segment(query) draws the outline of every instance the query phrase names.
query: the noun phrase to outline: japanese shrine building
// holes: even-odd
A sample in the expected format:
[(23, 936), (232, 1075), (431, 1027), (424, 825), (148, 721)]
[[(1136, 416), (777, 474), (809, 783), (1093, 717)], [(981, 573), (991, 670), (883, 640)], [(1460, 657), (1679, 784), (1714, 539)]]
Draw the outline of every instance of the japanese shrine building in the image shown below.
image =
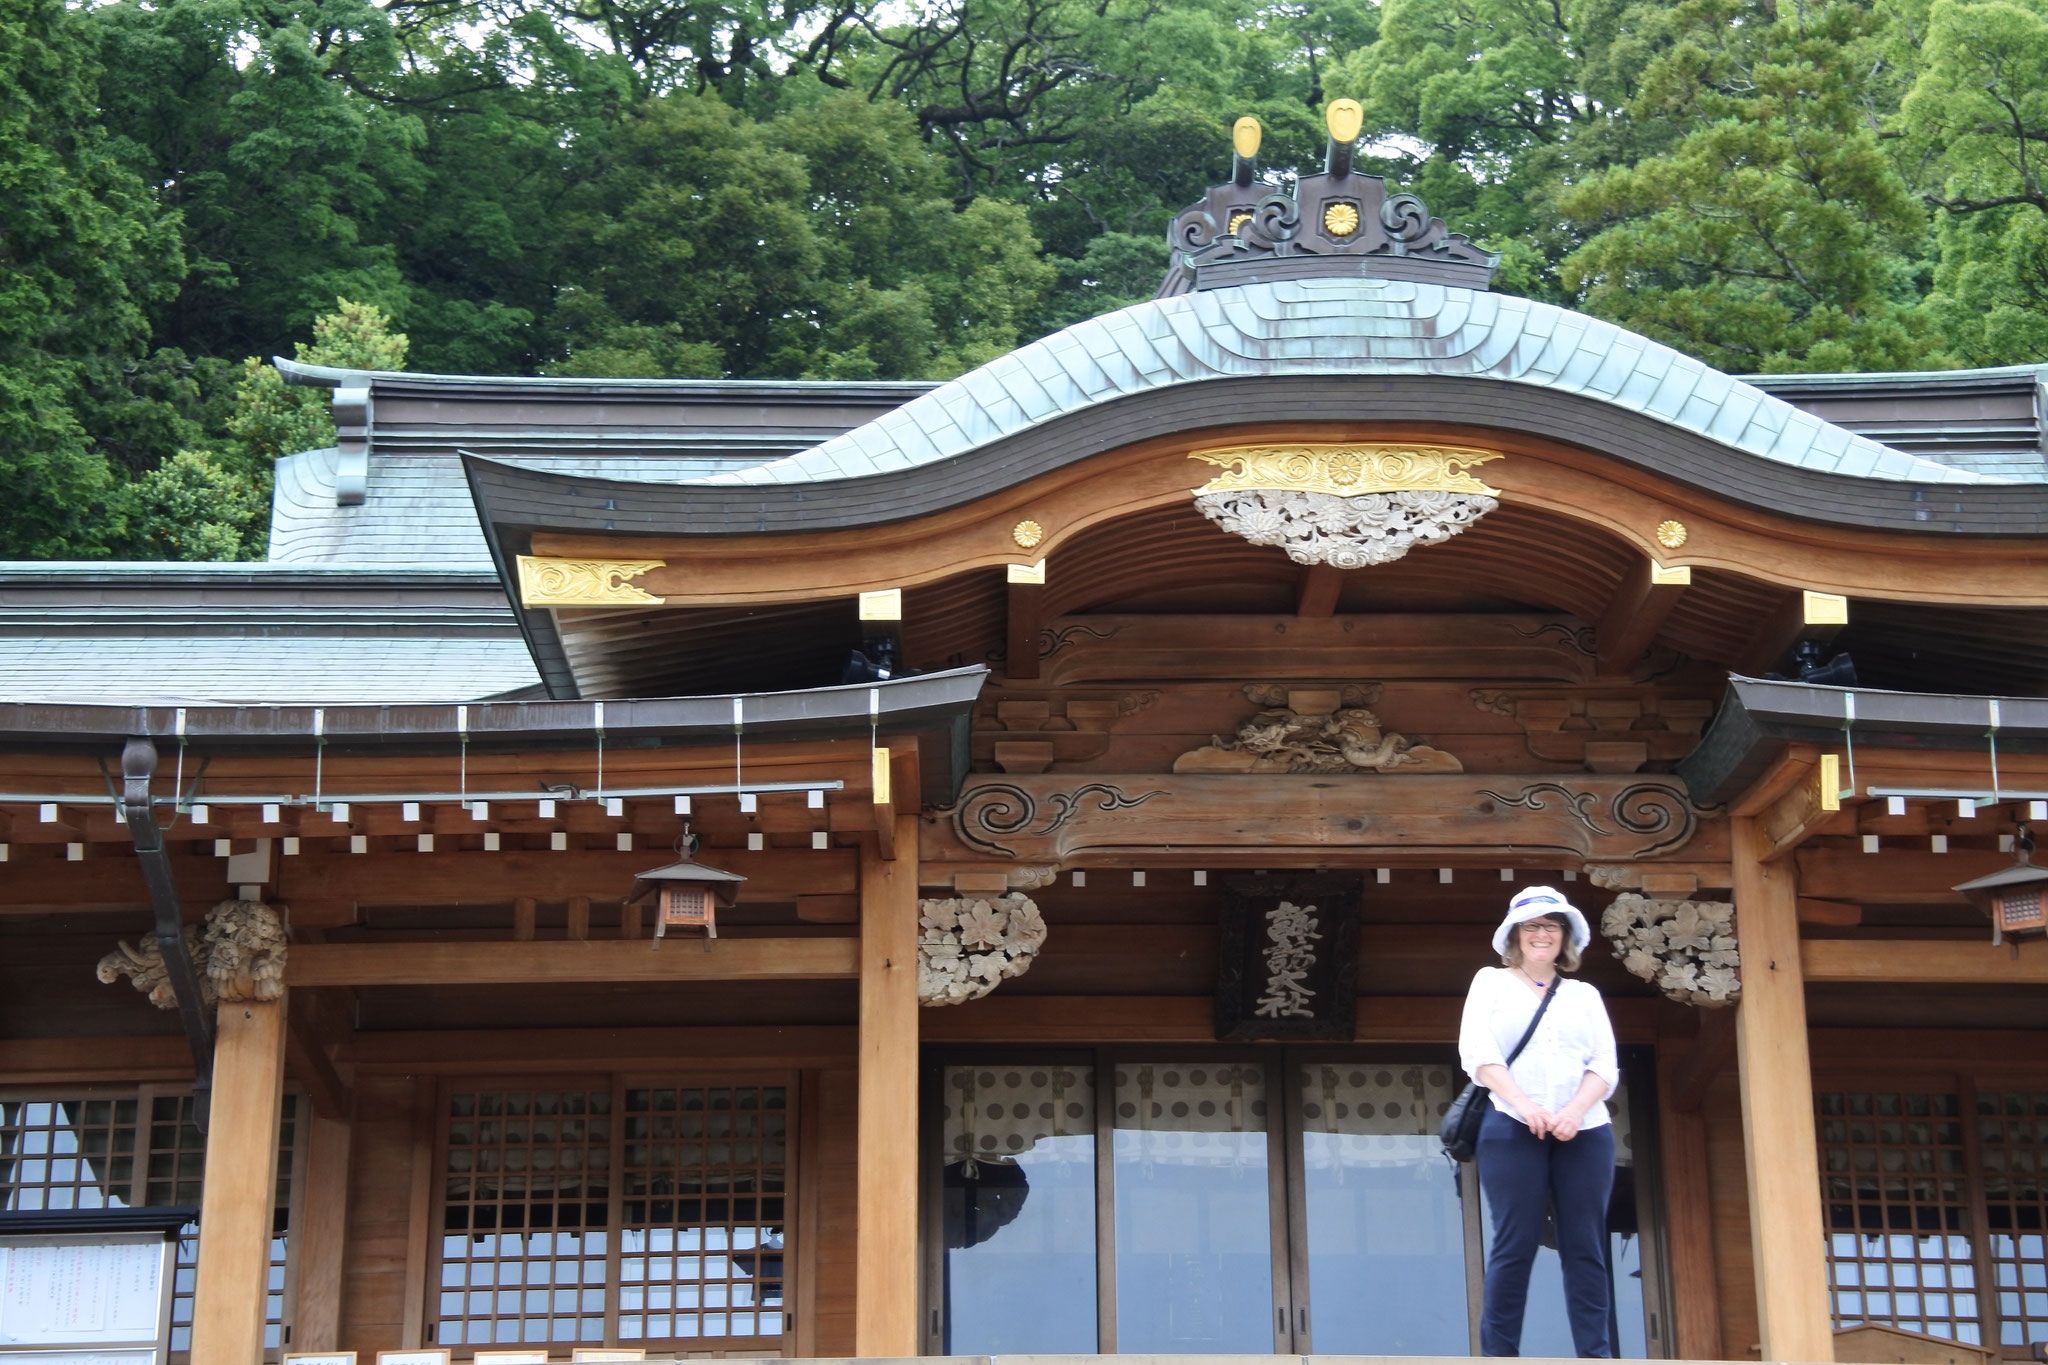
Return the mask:
[[(1603, 989), (1624, 1050), (1612, 1246), (1618, 1340), (1629, 1357), (1781, 1360), (2028, 1359), (2048, 1329), (2048, 941), (2016, 917), (2005, 935), (1957, 885), (2012, 866), (2048, 813), (2048, 439), (2036, 370), (1736, 379), (1596, 319), (1488, 291), (1492, 260), (1331, 144), (1330, 169), (1283, 188), (1248, 159), (1174, 226), (1175, 265), (1159, 298), (1070, 327), (944, 385), (487, 378), (280, 368), (333, 394), (339, 444), (280, 463), (271, 558), (261, 565), (0, 565), (0, 1183), (5, 1212), (196, 1205), (175, 1291), (174, 1359), (240, 1365), (291, 1351), (644, 1347), (650, 1356), (1473, 1354), (1483, 1212), (1437, 1149), (1463, 993), (1515, 888), (1557, 885), (1599, 926), (1583, 975)], [(642, 876), (682, 860), (724, 898), (709, 936)], [(1569, 1355), (1553, 1253), (1544, 1253), (1524, 1353)]]

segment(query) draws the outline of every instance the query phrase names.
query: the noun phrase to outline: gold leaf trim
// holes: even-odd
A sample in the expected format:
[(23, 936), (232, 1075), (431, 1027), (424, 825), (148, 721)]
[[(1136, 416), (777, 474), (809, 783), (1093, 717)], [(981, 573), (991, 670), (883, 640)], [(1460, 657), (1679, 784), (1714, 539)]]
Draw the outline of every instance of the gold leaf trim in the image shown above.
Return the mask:
[(1682, 547), (1689, 538), (1689, 531), (1685, 524), (1676, 520), (1665, 520), (1658, 525), (1655, 532), (1656, 540), (1667, 549), (1676, 549)]
[(1260, 489), (1316, 492), (1342, 497), (1397, 491), (1437, 491), (1495, 497), (1500, 493), (1466, 471), (1475, 466), (1503, 458), (1502, 452), (1460, 447), (1401, 444), (1291, 444), (1231, 447), (1191, 452), (1189, 458), (1219, 466), (1224, 471), (1193, 491), (1199, 494)]
[(666, 565), (662, 560), (619, 561), (551, 558), (521, 555), (517, 561), (522, 606), (535, 607), (599, 606), (664, 604), (665, 600), (636, 586), (629, 581)]

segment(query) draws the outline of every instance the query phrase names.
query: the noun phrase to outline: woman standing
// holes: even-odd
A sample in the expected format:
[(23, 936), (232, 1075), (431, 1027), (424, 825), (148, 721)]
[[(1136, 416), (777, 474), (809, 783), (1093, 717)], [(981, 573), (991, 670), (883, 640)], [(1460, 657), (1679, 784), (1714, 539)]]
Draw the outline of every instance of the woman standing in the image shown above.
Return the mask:
[[(1554, 1211), (1569, 1319), (1579, 1357), (1612, 1357), (1606, 1227), (1616, 1148), (1605, 1102), (1619, 1081), (1613, 1032), (1598, 990), (1585, 982), (1560, 980), (1557, 974), (1576, 970), (1591, 933), (1584, 915), (1551, 887), (1531, 887), (1517, 893), (1491, 942), (1504, 965), (1480, 969), (1467, 994), (1460, 1035), (1461, 1065), (1491, 1096), (1475, 1152), (1479, 1177), (1492, 1213), (1494, 1237), (1485, 1272), (1481, 1349), (1486, 1356), (1518, 1356), (1530, 1274), (1549, 1205)], [(1506, 1059), (1555, 986), (1555, 997), (1512, 1066)]]

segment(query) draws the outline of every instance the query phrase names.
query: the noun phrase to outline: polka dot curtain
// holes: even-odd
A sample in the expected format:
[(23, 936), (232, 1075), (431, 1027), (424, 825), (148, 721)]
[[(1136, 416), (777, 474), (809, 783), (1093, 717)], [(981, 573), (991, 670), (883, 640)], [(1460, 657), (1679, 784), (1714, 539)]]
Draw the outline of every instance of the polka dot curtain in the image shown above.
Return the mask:
[(1094, 1077), (1090, 1068), (1073, 1066), (947, 1067), (944, 1077), (943, 1120), (945, 1158), (948, 1164), (962, 1163), (971, 1168), (980, 1160), (1012, 1158), (1034, 1149), (1044, 1138), (1077, 1135), (1092, 1136), (1095, 1128)]

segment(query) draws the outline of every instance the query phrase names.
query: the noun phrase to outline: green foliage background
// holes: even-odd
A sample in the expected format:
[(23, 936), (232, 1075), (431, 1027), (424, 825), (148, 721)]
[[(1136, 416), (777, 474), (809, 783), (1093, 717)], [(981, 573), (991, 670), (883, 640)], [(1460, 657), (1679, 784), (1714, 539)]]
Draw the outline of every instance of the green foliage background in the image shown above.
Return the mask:
[(692, 377), (946, 378), (1071, 322), (1150, 296), (1164, 271), (1166, 222), (1228, 168), (1227, 128), (1244, 113), (1265, 124), (1264, 163), (1284, 173), (1320, 164), (1326, 101), (1348, 95), (1365, 106), (1369, 165), (1419, 193), (1451, 224), (1506, 254), (1498, 287), (1602, 315), (1733, 372), (2048, 364), (2048, 0), (944, 0), (0, 0), (0, 556), (260, 558), (273, 460), (332, 439), (318, 393), (286, 388), (262, 357), (453, 372)]

